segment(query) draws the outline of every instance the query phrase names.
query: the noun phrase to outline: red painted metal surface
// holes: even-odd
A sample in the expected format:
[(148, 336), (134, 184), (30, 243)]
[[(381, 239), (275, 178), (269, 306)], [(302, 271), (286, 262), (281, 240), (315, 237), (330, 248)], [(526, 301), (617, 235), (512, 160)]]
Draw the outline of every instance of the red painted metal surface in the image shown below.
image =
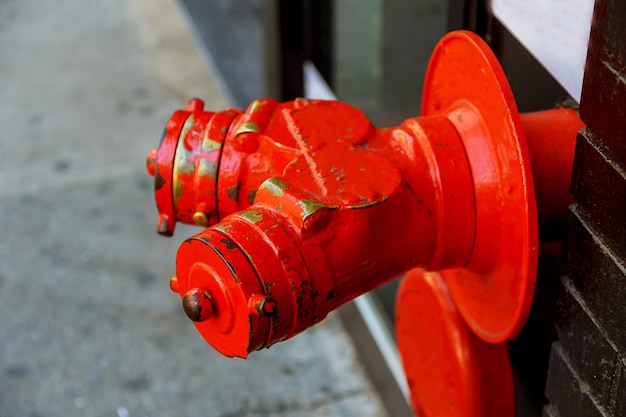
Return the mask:
[(513, 376), (506, 343), (494, 344), (483, 341), (470, 330), (457, 310), (441, 274), (415, 269), (406, 274), (399, 289), (397, 305), (399, 313), (396, 322), (397, 342), (410, 390), (412, 407), (420, 417), (510, 417), (515, 416)]
[(151, 151), (147, 159), (147, 170), (155, 179), (155, 197), (159, 214), (158, 233), (167, 236), (172, 236), (177, 221), (205, 226), (214, 223), (217, 216), (217, 187), (218, 167), (226, 134), (233, 120), (242, 111), (230, 109), (219, 113), (203, 111), (204, 104), (201, 100), (195, 99), (190, 101), (186, 109), (175, 112), (165, 127), (159, 148)]
[(278, 104), (272, 100), (258, 100), (252, 103), (245, 112), (237, 109), (228, 109), (219, 113), (203, 111), (204, 104), (201, 100), (192, 99), (186, 109), (175, 112), (166, 126), (160, 146), (149, 153), (147, 161), (148, 172), (155, 177), (155, 198), (160, 215), (158, 226), (159, 234), (172, 236), (176, 221), (205, 227), (216, 223), (219, 218), (243, 209), (252, 203), (258, 187), (265, 179), (282, 173), (282, 168), (291, 160), (300, 154), (292, 137), (281, 133), (283, 126), (275, 126), (275, 111)]
[(585, 127), (577, 112), (570, 108), (561, 108), (552, 110), (520, 114), (522, 124), (526, 137), (529, 150), (537, 207), (539, 226), (540, 240), (544, 242), (562, 240), (565, 235), (565, 223), (567, 208), (573, 201), (570, 192), (570, 182), (572, 174), (576, 136), (574, 133)]
[(341, 102), (299, 99), (285, 104), (268, 99), (254, 101), (245, 112), (229, 109), (220, 113), (204, 112), (202, 100), (192, 100), (185, 111), (176, 111), (166, 126), (161, 145), (148, 155), (148, 172), (155, 177), (155, 196), (159, 213), (158, 233), (172, 235), (176, 221), (208, 227), (181, 244), (171, 288), (181, 296), (184, 311), (209, 343), (224, 355), (246, 358), (249, 353), (287, 339), (319, 322), (333, 309), (409, 270), (397, 300), (398, 339), (415, 409), (426, 415), (505, 416), (513, 414), (512, 384), (505, 342), (515, 337), (524, 324), (531, 305), (534, 288), (540, 227), (543, 240), (559, 238), (559, 225), (566, 213), (575, 137), (582, 124), (575, 110), (564, 108), (519, 115), (502, 69), (481, 39), (468, 32), (454, 32), (443, 38), (433, 53), (425, 81), (422, 116), (405, 120), (399, 127), (374, 128), (361, 111)]
[[(470, 32), (452, 32), (435, 48), (425, 82), (422, 117), (410, 118), (397, 127), (378, 129), (359, 110), (340, 102), (301, 99), (281, 104), (269, 99), (255, 101), (245, 112), (231, 109), (221, 113), (205, 112), (201, 101), (192, 99), (186, 111), (175, 112), (167, 125), (161, 145), (148, 156), (148, 170), (155, 178), (155, 195), (160, 215), (158, 232), (170, 236), (177, 221), (211, 227), (183, 242), (177, 254), (176, 275), (169, 284), (181, 296), (184, 310), (208, 342), (224, 355), (246, 357), (249, 353), (287, 339), (322, 320), (331, 310), (411, 269), (401, 288), (397, 308), (399, 343), (416, 408), (428, 415), (446, 415), (456, 408), (469, 416), (512, 415), (511, 377), (504, 341), (514, 338), (523, 325), (531, 305), (536, 271), (539, 223), (545, 230), (565, 217), (575, 137), (582, 125), (575, 111), (563, 108), (519, 116), (502, 70), (485, 44)], [(502, 400), (486, 405), (485, 396), (496, 396)], [(542, 238), (555, 238), (555, 233), (542, 233)]]

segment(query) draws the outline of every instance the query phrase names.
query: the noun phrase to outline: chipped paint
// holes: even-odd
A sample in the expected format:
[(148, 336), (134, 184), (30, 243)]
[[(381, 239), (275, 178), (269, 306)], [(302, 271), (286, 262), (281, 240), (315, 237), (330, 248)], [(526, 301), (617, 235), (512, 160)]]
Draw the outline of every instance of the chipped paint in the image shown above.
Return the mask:
[(167, 183), (166, 181), (160, 173), (158, 169), (158, 164), (155, 170), (155, 180), (154, 184), (155, 186), (155, 190), (159, 190), (160, 189)]
[(267, 280), (264, 281), (264, 286), (267, 294), (270, 295), (272, 295), (272, 287), (276, 284)]
[(254, 113), (261, 111), (264, 105), (265, 106), (268, 102), (268, 100), (255, 100), (250, 106), (250, 110), (253, 114)]
[(228, 238), (223, 238), (225, 239), (220, 239), (220, 242), (224, 244), (225, 244), (227, 249), (230, 250), (237, 248), (236, 244), (230, 239)]
[(316, 200), (308, 199), (303, 199), (299, 201), (299, 203), (302, 209), (301, 217), (304, 220), (308, 218), (320, 210), (327, 207), (327, 206), (320, 202)]
[(252, 223), (256, 223), (261, 221), (263, 219), (263, 215), (262, 214), (259, 210), (253, 209), (254, 210), (249, 210), (238, 213), (237, 216), (246, 220)]
[(284, 193), (282, 192), (288, 188), (288, 185), (278, 177), (272, 177), (263, 182), (260, 186), (258, 190), (264, 189), (270, 192), (273, 196), (278, 197), (282, 197)]
[(217, 230), (218, 230), (223, 233), (229, 233), (232, 228), (232, 225), (228, 224), (219, 224), (212, 227)]
[(238, 198), (239, 190), (241, 186), (241, 181), (238, 181), (236, 185), (232, 187), (227, 189), (227, 194), (230, 199), (236, 202), (238, 202)]
[(361, 204), (349, 205), (346, 207), (349, 209), (362, 209), (371, 207), (379, 205), (388, 199), (388, 196), (383, 196), (381, 199), (373, 201), (367, 201)]
[(246, 133), (257, 133), (259, 132), (259, 128), (256, 122), (245, 122), (236, 130), (234, 135), (235, 137), (241, 134)]
[(252, 190), (248, 192), (247, 199), (249, 204), (252, 205), (255, 199), (257, 191), (256, 190)]
[(207, 136), (205, 136), (203, 140), (202, 147), (207, 153), (214, 152), (220, 150), (222, 146), (222, 143), (218, 141), (211, 139)]
[(194, 115), (192, 114), (191, 113), (183, 125), (179, 138), (179, 142), (182, 140), (184, 143), (184, 139), (190, 130), (195, 126), (195, 122)]
[(185, 123), (178, 140), (173, 167), (173, 179), (172, 190), (175, 206), (183, 195), (184, 182), (179, 179), (180, 175), (193, 175), (196, 168), (195, 164), (188, 160), (191, 154), (186, 148), (185, 139), (190, 130), (194, 127), (195, 123), (191, 114)]
[[(199, 163), (198, 170), (198, 175), (210, 178), (216, 181), (218, 174), (218, 162), (209, 162), (202, 158)], [(207, 190), (212, 193), (214, 190)]]

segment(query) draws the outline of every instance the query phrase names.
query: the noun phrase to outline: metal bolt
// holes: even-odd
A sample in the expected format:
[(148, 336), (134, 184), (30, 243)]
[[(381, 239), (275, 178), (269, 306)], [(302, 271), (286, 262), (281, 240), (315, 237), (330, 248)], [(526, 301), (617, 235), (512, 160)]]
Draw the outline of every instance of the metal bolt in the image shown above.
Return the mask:
[(186, 292), (182, 300), (183, 308), (188, 318), (195, 322), (201, 322), (206, 320), (212, 316), (213, 308), (210, 295), (205, 291), (198, 288), (194, 288)]
[(170, 280), (170, 289), (174, 292), (178, 293), (179, 288), (177, 276), (173, 276)]
[(158, 223), (157, 227), (157, 231), (160, 235), (167, 236), (172, 236), (173, 234), (173, 229), (170, 229), (169, 224), (169, 216), (165, 214), (160, 214)]
[(249, 300), (248, 304), (251, 312), (255, 314), (266, 316), (271, 316), (275, 314), (277, 309), (277, 303), (274, 298), (260, 295), (253, 295)]
[(205, 213), (200, 211), (196, 211), (193, 215), (193, 220), (196, 225), (201, 226), (207, 227), (209, 224), (208, 218), (206, 214)]
[(204, 108), (204, 104), (205, 104), (203, 100), (197, 98), (193, 98), (195, 99), (190, 100), (187, 105), (186, 110), (191, 111), (196, 111), (203, 110)]
[(209, 215), (206, 214), (210, 211), (210, 209), (207, 203), (200, 203), (196, 208), (195, 214), (194, 212), (193, 216), (193, 220), (196, 225), (205, 227), (209, 227)]
[(158, 149), (155, 148), (150, 151), (147, 157), (146, 164), (147, 170), (149, 174), (153, 177), (155, 176), (156, 172), (156, 166), (158, 155)]

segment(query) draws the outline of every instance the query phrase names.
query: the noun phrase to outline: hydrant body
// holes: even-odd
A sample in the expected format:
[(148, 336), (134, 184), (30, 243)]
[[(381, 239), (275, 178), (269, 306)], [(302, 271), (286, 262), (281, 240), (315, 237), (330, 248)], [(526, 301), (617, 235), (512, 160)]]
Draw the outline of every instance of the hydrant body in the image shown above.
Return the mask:
[[(519, 115), (505, 75), (488, 47), (475, 35), (464, 31), (448, 34), (437, 46), (429, 64), (424, 89), (421, 117), (411, 118), (394, 128), (375, 128), (359, 110), (342, 102), (299, 99), (281, 104), (269, 99), (257, 100), (244, 112), (232, 108), (220, 113), (204, 112), (202, 100), (191, 100), (186, 110), (176, 112), (166, 127), (160, 147), (148, 155), (148, 170), (155, 178), (155, 194), (160, 215), (158, 232), (170, 236), (177, 220), (208, 228), (182, 243), (170, 287), (182, 297), (184, 310), (206, 340), (222, 354), (245, 358), (251, 352), (289, 338), (322, 320), (330, 311), (411, 269), (400, 289), (397, 308), (398, 342), (412, 386), (414, 408), (426, 414), (477, 416), (501, 416), (514, 414), (511, 371), (505, 343), (519, 333), (530, 310), (534, 289), (540, 228), (543, 240), (555, 239), (567, 209), (575, 138), (582, 124), (575, 110), (563, 108)], [(417, 354), (410, 349), (425, 334), (436, 334), (441, 326), (440, 341)], [(436, 388), (446, 399), (427, 394)], [(438, 320), (422, 319), (431, 312)]]
[[(191, 294), (205, 294), (212, 311), (195, 324), (212, 345), (227, 356), (241, 356), (293, 336), (324, 318), (331, 310), (412, 268), (446, 270), (448, 287), (466, 321), (481, 338), (494, 342), (509, 340), (519, 332), (529, 311), (533, 291), (538, 240), (536, 203), (529, 156), (522, 124), (538, 136), (529, 138), (540, 144), (546, 134), (564, 131), (571, 142), (581, 123), (573, 109), (561, 109), (519, 117), (505, 78), (490, 52), (471, 35), (448, 36), (434, 54), (426, 79), (422, 117), (408, 119), (397, 128), (374, 128), (361, 111), (341, 102), (300, 99), (282, 104), (269, 99), (255, 101), (245, 112), (230, 110), (220, 113), (205, 112), (199, 100), (193, 100), (186, 111), (177, 112), (169, 123), (160, 149), (149, 156), (150, 171), (155, 172), (157, 201), (161, 213), (159, 231), (171, 234), (175, 220), (211, 227), (183, 243), (177, 257), (177, 273), (171, 285), (183, 298), (196, 299)], [(546, 198), (542, 212), (565, 206), (568, 200)], [(199, 303), (184, 303), (189, 317), (198, 317)], [(262, 299), (275, 306), (269, 314), (254, 307)], [(477, 46), (474, 54), (462, 51), (468, 41)], [(554, 119), (567, 121), (554, 128)], [(536, 127), (547, 123), (546, 132)]]

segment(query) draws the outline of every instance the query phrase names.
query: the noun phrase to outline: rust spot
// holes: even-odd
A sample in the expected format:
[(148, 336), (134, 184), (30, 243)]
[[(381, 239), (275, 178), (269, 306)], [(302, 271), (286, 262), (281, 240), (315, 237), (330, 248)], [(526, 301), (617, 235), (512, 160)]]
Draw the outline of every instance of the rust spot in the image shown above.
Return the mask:
[(185, 243), (190, 243), (194, 240), (197, 240), (202, 242), (206, 245), (211, 246), (209, 239), (204, 237), (201, 237), (197, 238), (191, 238), (186, 240)]
[(268, 295), (271, 295), (271, 288), (276, 284), (269, 281), (265, 280), (264, 283), (265, 288)]
[(247, 197), (249, 204), (251, 204), (252, 205), (256, 196), (257, 191), (256, 190), (252, 190), (248, 192), (248, 196)]
[(432, 212), (429, 208), (424, 202), (422, 199), (418, 198), (418, 203), (423, 206), (426, 210), (428, 216), (432, 216)]
[(225, 244), (227, 249), (231, 250), (236, 248), (236, 244), (231, 240), (227, 238), (224, 238), (219, 241)]
[[(296, 298), (296, 300), (299, 304), (306, 296), (307, 291), (306, 289), (309, 283), (310, 282), (306, 280), (302, 280), (300, 289)], [(296, 288), (293, 288), (294, 292), (296, 291)]]
[(195, 322), (200, 322), (209, 318), (212, 313), (212, 308), (210, 295), (205, 291), (198, 289), (192, 289), (185, 294), (182, 300), (184, 310), (189, 319)]
[(166, 183), (166, 181), (159, 172), (158, 169), (158, 165), (157, 168), (155, 172), (155, 190), (158, 190), (162, 188)]
[(241, 186), (241, 181), (238, 181), (236, 185), (237, 186), (232, 187), (227, 190), (227, 194), (230, 199), (236, 202), (238, 202), (238, 193)]
[(361, 204), (349, 205), (348, 204), (347, 208), (352, 209), (360, 209), (367, 208), (378, 205), (387, 200), (389, 196), (383, 196), (382, 198), (376, 199), (372, 201), (367, 201), (367, 200)]

